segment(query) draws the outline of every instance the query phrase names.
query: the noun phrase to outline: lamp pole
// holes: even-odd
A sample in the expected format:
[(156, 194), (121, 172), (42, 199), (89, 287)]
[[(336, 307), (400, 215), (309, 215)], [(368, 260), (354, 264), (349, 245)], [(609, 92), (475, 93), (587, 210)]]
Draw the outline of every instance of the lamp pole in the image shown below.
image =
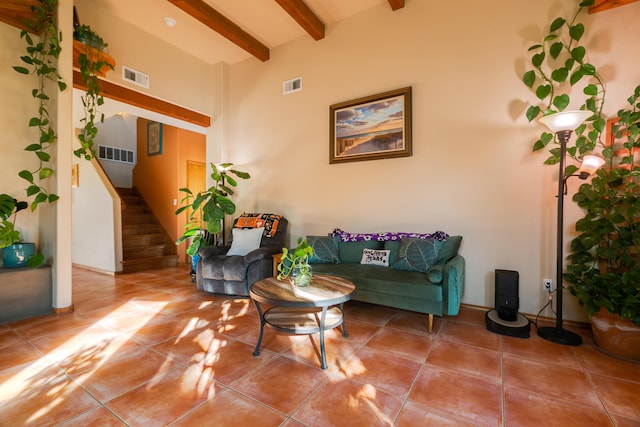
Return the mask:
[(560, 143), (560, 154), (558, 184), (557, 205), (557, 232), (556, 241), (557, 245), (556, 260), (556, 327), (542, 327), (538, 328), (538, 332), (539, 336), (547, 340), (555, 343), (574, 346), (578, 346), (582, 344), (582, 339), (580, 335), (567, 330), (563, 329), (563, 280), (562, 276), (563, 266), (563, 246), (564, 226), (563, 222), (564, 200), (566, 185), (566, 180), (564, 176), (566, 149), (572, 130), (561, 130), (556, 133)]

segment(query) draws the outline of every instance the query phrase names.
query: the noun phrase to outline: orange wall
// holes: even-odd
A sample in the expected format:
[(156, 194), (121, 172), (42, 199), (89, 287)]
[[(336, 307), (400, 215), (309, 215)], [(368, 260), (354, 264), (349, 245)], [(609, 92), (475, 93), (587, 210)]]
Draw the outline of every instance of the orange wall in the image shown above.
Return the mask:
[[(184, 218), (176, 216), (174, 213), (178, 206), (173, 205), (175, 199), (179, 205), (182, 196), (178, 190), (186, 184), (186, 164), (188, 160), (194, 161), (205, 162), (206, 154), (206, 139), (204, 135), (166, 125), (163, 125), (162, 146), (162, 154), (147, 156), (147, 126), (149, 120), (139, 118), (137, 122), (137, 164), (133, 171), (133, 183), (152, 210), (172, 240), (176, 240), (182, 233), (184, 225)], [(181, 263), (185, 261), (183, 244), (178, 249)]]

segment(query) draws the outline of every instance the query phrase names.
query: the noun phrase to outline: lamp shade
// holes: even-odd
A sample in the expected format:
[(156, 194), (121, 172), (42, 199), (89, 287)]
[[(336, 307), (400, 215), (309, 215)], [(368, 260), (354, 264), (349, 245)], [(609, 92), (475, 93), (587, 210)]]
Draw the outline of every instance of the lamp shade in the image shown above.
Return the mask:
[(592, 112), (583, 110), (574, 110), (572, 111), (566, 111), (552, 114), (542, 117), (539, 121), (545, 125), (554, 132), (565, 131), (569, 130), (572, 131), (582, 124), (588, 117), (592, 115)]
[(580, 175), (582, 178), (583, 174), (587, 176), (592, 174), (599, 168), (605, 164), (605, 160), (599, 156), (591, 155), (587, 155), (583, 157), (582, 163), (580, 169)]

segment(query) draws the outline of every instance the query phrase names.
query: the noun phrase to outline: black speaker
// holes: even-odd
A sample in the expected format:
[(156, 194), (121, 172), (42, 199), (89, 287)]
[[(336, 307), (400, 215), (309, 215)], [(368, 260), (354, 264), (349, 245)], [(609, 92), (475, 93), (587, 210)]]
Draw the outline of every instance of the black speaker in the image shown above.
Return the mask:
[(497, 310), (499, 318), (508, 321), (516, 321), (519, 307), (519, 275), (517, 271), (495, 269), (495, 309)]

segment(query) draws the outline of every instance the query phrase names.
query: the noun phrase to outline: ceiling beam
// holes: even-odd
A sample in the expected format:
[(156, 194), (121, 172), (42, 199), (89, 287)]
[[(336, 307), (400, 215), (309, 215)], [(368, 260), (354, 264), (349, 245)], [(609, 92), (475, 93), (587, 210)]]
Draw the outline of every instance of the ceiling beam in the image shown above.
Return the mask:
[(263, 62), (269, 60), (270, 55), (269, 48), (243, 30), (236, 24), (214, 9), (202, 0), (167, 0), (204, 24), (232, 42), (245, 50)]
[(325, 27), (323, 23), (304, 2), (303, 0), (274, 0), (310, 35), (317, 41), (324, 38), (325, 34)]
[(405, 1), (403, 0), (388, 0), (389, 3), (391, 7), (394, 11), (398, 9), (403, 8), (405, 5)]
[[(197, 112), (144, 94), (113, 83), (105, 80), (100, 80), (101, 90), (101, 94), (106, 98), (111, 99), (171, 117), (206, 128), (211, 126), (211, 117)], [(86, 91), (86, 86), (79, 71), (73, 70), (73, 87)]]
[(37, 5), (37, 0), (0, 0), (0, 21), (23, 30), (32, 31), (24, 23), (24, 21), (30, 21), (34, 19), (35, 15), (31, 10), (31, 5)]
[(636, 2), (637, 0), (595, 0), (594, 5), (589, 8), (589, 13), (591, 14), (604, 11), (616, 7)]

